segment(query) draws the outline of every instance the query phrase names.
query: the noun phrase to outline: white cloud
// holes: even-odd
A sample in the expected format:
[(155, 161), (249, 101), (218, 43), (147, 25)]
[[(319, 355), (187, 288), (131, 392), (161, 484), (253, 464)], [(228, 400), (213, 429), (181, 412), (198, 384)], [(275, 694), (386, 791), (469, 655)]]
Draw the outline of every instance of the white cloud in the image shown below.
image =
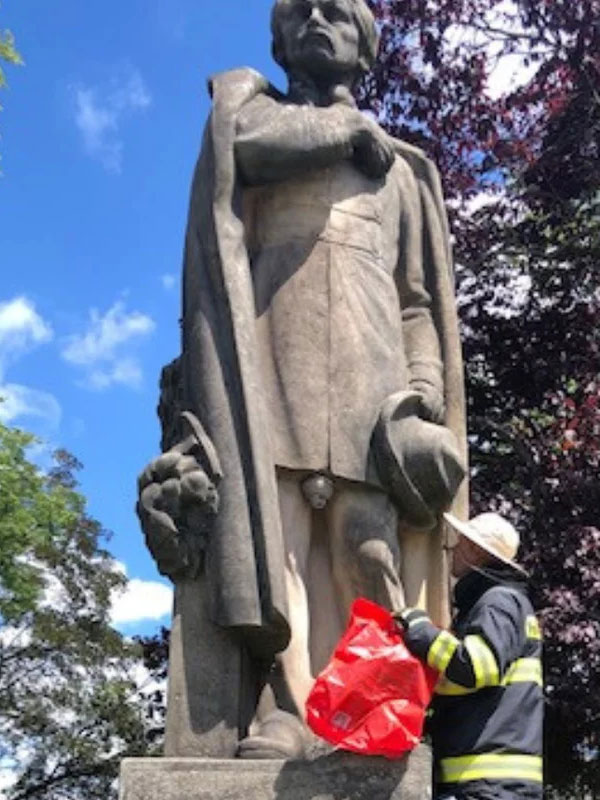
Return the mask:
[[(528, 47), (516, 48), (527, 53), (527, 60), (519, 53), (502, 53), (507, 37), (516, 42), (521, 35), (524, 41), (528, 33), (520, 22), (520, 10), (515, 0), (503, 0), (483, 14), (480, 29), (475, 29), (468, 25), (452, 25), (445, 31), (444, 38), (448, 50), (452, 50), (463, 45), (468, 45), (477, 50), (485, 52), (488, 62), (492, 65), (487, 83), (487, 93), (492, 99), (496, 99), (509, 91), (513, 91), (527, 84), (535, 75), (539, 67), (539, 62), (531, 56), (540, 51), (544, 44), (532, 47), (528, 41)], [(487, 32), (486, 28), (505, 32), (494, 35)]]
[(487, 87), (488, 94), (492, 99), (496, 99), (509, 92), (527, 85), (535, 75), (539, 67), (539, 63), (535, 62), (526, 63), (524, 57), (518, 54), (508, 54), (500, 57), (488, 78)]
[(164, 289), (168, 291), (172, 290), (175, 286), (177, 282), (177, 275), (170, 273), (166, 273), (161, 276), (161, 282)]
[(80, 365), (90, 365), (100, 361), (110, 361), (114, 359), (117, 349), (133, 338), (146, 335), (152, 332), (154, 328), (154, 323), (148, 316), (136, 311), (127, 313), (123, 301), (117, 301), (104, 315), (100, 315), (97, 309), (91, 309), (90, 314), (90, 324), (85, 334), (72, 336), (68, 344), (63, 351), (63, 357), (69, 362)]
[(4, 648), (8, 649), (12, 647), (24, 647), (28, 646), (32, 638), (31, 627), (24, 627), (4, 626), (0, 628), (0, 643)]
[[(173, 604), (173, 591), (171, 586), (157, 581), (147, 581), (137, 578), (131, 578), (128, 582), (124, 590), (114, 590), (111, 596), (111, 621), (113, 625), (129, 625), (144, 621), (160, 621), (170, 616)], [(114, 570), (121, 572), (126, 578), (128, 572), (126, 564), (116, 559), (113, 564)]]
[(129, 69), (126, 74), (116, 80), (107, 88), (79, 86), (74, 89), (75, 112), (75, 123), (82, 136), (85, 151), (90, 156), (99, 160), (107, 171), (117, 173), (121, 172), (122, 164), (123, 141), (120, 134), (123, 121), (132, 114), (146, 110), (151, 104), (152, 98), (138, 70)]
[(27, 335), (35, 342), (40, 342), (51, 338), (52, 334), (51, 328), (36, 311), (33, 303), (21, 295), (8, 302), (0, 304), (0, 340), (15, 334)]
[(21, 296), (0, 304), (0, 369), (4, 368), (7, 361), (11, 360), (37, 345), (50, 340), (53, 335), (52, 328), (37, 312), (33, 303), (24, 296)]
[(142, 368), (130, 351), (141, 340), (153, 333), (156, 324), (149, 316), (137, 311), (128, 312), (123, 301), (118, 301), (103, 315), (96, 309), (91, 310), (88, 328), (84, 333), (70, 336), (62, 351), (62, 357), (67, 362), (84, 368), (86, 386), (96, 390), (102, 390), (116, 384), (137, 388), (142, 382)]
[(8, 383), (0, 385), (0, 423), (9, 424), (21, 417), (33, 417), (40, 418), (48, 422), (51, 428), (57, 428), (61, 419), (61, 408), (59, 402), (52, 394), (17, 384)]
[(142, 382), (143, 376), (141, 368), (138, 362), (131, 358), (117, 359), (112, 366), (107, 370), (96, 369), (91, 372), (88, 377), (88, 385), (95, 390), (102, 390), (108, 388), (115, 383), (135, 389), (140, 387)]
[[(144, 621), (155, 621), (166, 620), (172, 612), (173, 600), (173, 591), (171, 586), (158, 581), (148, 581), (137, 578), (130, 578), (123, 589), (114, 589), (111, 594), (110, 620), (113, 625), (128, 625)], [(45, 563), (30, 556), (24, 556), (20, 560), (40, 570), (44, 580), (44, 590), (40, 603), (40, 607), (46, 607), (61, 611), (65, 609), (70, 602), (69, 594), (62, 581), (57, 578)], [(31, 634), (28, 628), (23, 629), (6, 627), (0, 630), (0, 643), (6, 646), (17, 641), (26, 641)], [(110, 565), (114, 571), (128, 578), (126, 564), (113, 559)]]
[[(144, 621), (155, 621), (166, 620), (172, 612), (173, 600), (173, 591), (171, 587), (158, 581), (146, 581), (136, 578), (131, 578), (123, 591), (114, 591), (111, 597), (111, 623), (116, 626), (130, 625)], [(126, 572), (125, 565), (117, 563), (117, 567)]]
[(9, 424), (21, 417), (37, 417), (49, 423), (52, 428), (57, 427), (60, 421), (61, 411), (59, 403), (51, 394), (15, 383), (6, 382), (5, 375), (8, 365), (12, 363), (36, 347), (49, 341), (53, 338), (52, 328), (37, 311), (33, 302), (24, 296), (19, 296), (0, 304), (0, 423)]
[(13, 763), (6, 760), (4, 761), (0, 761), (0, 798), (6, 792), (13, 787), (17, 780), (18, 776), (16, 770), (12, 767)]

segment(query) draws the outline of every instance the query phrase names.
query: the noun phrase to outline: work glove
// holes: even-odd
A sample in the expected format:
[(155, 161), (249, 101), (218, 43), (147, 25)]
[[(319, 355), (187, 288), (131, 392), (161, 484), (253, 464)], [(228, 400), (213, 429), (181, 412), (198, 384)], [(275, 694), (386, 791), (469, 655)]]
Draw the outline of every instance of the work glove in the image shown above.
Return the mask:
[(429, 621), (429, 615), (424, 610), (410, 607), (405, 607), (404, 609), (392, 612), (392, 616), (398, 628), (402, 632), (406, 632), (412, 627), (420, 622)]

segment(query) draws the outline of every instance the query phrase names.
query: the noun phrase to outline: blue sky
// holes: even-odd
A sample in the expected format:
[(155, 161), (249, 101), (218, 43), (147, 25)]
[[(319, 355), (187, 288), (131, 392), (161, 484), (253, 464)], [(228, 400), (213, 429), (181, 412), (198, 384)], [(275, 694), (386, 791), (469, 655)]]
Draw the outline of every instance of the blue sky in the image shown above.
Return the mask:
[(179, 276), (190, 179), (208, 109), (206, 79), (212, 72), (250, 64), (281, 85), (283, 75), (270, 61), (269, 0), (54, 0), (4, 0), (0, 7), (0, 28), (11, 28), (27, 66), (6, 69), (10, 87), (0, 99), (5, 111), (0, 115), (2, 170), (0, 181), (0, 392), (7, 400), (0, 409), (0, 419), (40, 434), (50, 447), (65, 446), (85, 464), (80, 480), (92, 514), (115, 533), (108, 547), (135, 581), (132, 594), (118, 615), (126, 630), (148, 630), (156, 622), (141, 620), (145, 614), (156, 617), (168, 606), (168, 590), (156, 585), (159, 576), (144, 548), (134, 511), (136, 474), (158, 452), (157, 385), (160, 368), (178, 354)]

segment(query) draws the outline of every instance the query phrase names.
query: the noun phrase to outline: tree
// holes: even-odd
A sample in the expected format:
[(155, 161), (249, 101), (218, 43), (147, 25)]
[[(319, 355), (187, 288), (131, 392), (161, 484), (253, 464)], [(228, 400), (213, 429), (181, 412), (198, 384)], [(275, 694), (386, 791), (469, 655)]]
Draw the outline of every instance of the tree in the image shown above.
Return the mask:
[[(524, 535), (524, 557), (536, 588), (536, 603), (544, 625), (547, 698), (547, 776), (557, 791), (583, 796), (586, 790), (600, 792), (600, 616), (600, 532), (598, 528), (600, 439), (600, 300), (597, 265), (600, 261), (600, 170), (598, 156), (600, 105), (598, 0), (500, 3), (496, 0), (373, 0), (372, 6), (381, 23), (383, 48), (380, 63), (358, 94), (361, 105), (375, 110), (389, 130), (425, 148), (441, 168), (454, 236), (467, 377), (473, 511), (491, 507), (509, 515)], [(518, 86), (491, 91), (489, 81), (498, 62), (516, 58), (528, 75)]]
[(63, 450), (55, 453), (53, 467), (44, 475), (28, 461), (25, 449), (33, 437), (0, 425), (0, 710), (0, 764), (13, 768), (16, 780), (6, 796), (11, 800), (67, 798), (106, 798), (114, 795), (114, 783), (122, 756), (148, 754), (148, 727), (134, 677), (140, 666), (140, 648), (126, 640), (109, 625), (111, 592), (123, 586), (126, 580), (102, 545), (107, 536), (97, 521), (86, 515), (84, 498), (76, 491), (75, 471), (81, 466)]
[[(522, 171), (524, 165), (537, 161), (551, 122), (584, 91), (594, 93), (598, 83), (598, 0), (556, 0), (552, 3), (535, 0), (388, 0), (369, 0), (383, 30), (380, 56), (373, 72), (358, 91), (361, 104), (378, 112), (390, 131), (423, 147), (440, 167), (447, 197), (463, 198), (480, 191), (483, 185), (498, 187), (505, 178)], [(503, 71), (516, 64), (531, 78), (514, 85), (496, 87)]]
[[(593, 289), (600, 250), (600, 197), (572, 204), (571, 217), (549, 222), (548, 215), (530, 213), (482, 255), (487, 267), (476, 269), (475, 280), (481, 288), (462, 305), (467, 331), (465, 342), (472, 442), (471, 459), (474, 472), (472, 499), (475, 509), (491, 505), (508, 512), (523, 534), (526, 563), (532, 574), (545, 635), (545, 673), (547, 689), (547, 775), (557, 787), (569, 787), (576, 779), (589, 787), (598, 788), (598, 764), (589, 758), (600, 747), (600, 532), (598, 525), (600, 438), (598, 362), (600, 335), (597, 293)], [(509, 315), (499, 300), (509, 281), (514, 282), (517, 274), (531, 282), (520, 307)], [(503, 270), (505, 284), (498, 279)]]
[[(3, 61), (17, 65), (22, 64), (22, 59), (15, 46), (14, 38), (11, 32), (6, 30), (0, 34), (0, 57)], [(3, 88), (7, 85), (3, 68), (0, 65), (0, 88)]]
[[(0, 30), (0, 89), (6, 88), (7, 84), (4, 70), (2, 66), (2, 62), (9, 63), (15, 65), (21, 65), (23, 62), (21, 57), (15, 46), (15, 41), (11, 32), (7, 30)], [(0, 112), (2, 109), (2, 105), (0, 105)]]
[(25, 555), (47, 542), (49, 535), (47, 526), (41, 522), (45, 513), (41, 506), (47, 500), (43, 490), (43, 480), (35, 468), (25, 457), (25, 448), (33, 442), (33, 437), (23, 432), (0, 426), (0, 496), (1, 500), (0, 537), (0, 615), (3, 620), (10, 620), (34, 608), (43, 587), (43, 582), (40, 570), (24, 560)]
[(148, 730), (147, 737), (154, 747), (162, 746), (165, 730), (167, 703), (166, 691), (167, 683), (170, 630), (162, 625), (160, 630), (152, 636), (136, 637), (136, 641), (141, 647), (144, 667), (149, 677), (151, 690), (144, 692), (144, 701), (148, 723)]

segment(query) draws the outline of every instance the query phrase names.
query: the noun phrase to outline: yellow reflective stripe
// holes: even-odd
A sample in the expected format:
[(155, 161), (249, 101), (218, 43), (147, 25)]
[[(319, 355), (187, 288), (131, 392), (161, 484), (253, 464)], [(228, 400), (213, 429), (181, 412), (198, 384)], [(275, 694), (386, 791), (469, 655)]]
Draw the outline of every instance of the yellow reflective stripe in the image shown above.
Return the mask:
[[(531, 682), (543, 687), (543, 678), (541, 661), (537, 658), (523, 658), (516, 661), (510, 666), (499, 685), (503, 687), (512, 684), (523, 682)], [(488, 687), (473, 687), (469, 688), (453, 682), (444, 676), (442, 676), (435, 687), (435, 693), (439, 695), (448, 696), (458, 696), (471, 694), (477, 691), (481, 688), (490, 688)]]
[(540, 627), (537, 619), (534, 615), (530, 615), (526, 617), (525, 624), (525, 629), (527, 639), (541, 640), (542, 638)]
[(509, 668), (501, 681), (502, 685), (506, 685), (521, 682), (532, 682), (542, 686), (543, 684), (542, 665), (539, 658), (523, 658), (515, 661)]
[(499, 668), (493, 653), (482, 637), (478, 635), (472, 635), (465, 637), (464, 643), (470, 657), (475, 677), (475, 682), (476, 688), (481, 688), (487, 686), (494, 686), (499, 684)]
[(537, 782), (543, 782), (543, 764), (541, 756), (503, 754), (487, 754), (464, 756), (442, 759), (440, 763), (440, 778), (442, 783), (457, 783), (475, 780), (494, 779), (504, 779), (525, 780)]
[(427, 661), (430, 666), (442, 673), (445, 671), (455, 652), (459, 644), (459, 640), (447, 631), (442, 631), (436, 638), (428, 650)]

